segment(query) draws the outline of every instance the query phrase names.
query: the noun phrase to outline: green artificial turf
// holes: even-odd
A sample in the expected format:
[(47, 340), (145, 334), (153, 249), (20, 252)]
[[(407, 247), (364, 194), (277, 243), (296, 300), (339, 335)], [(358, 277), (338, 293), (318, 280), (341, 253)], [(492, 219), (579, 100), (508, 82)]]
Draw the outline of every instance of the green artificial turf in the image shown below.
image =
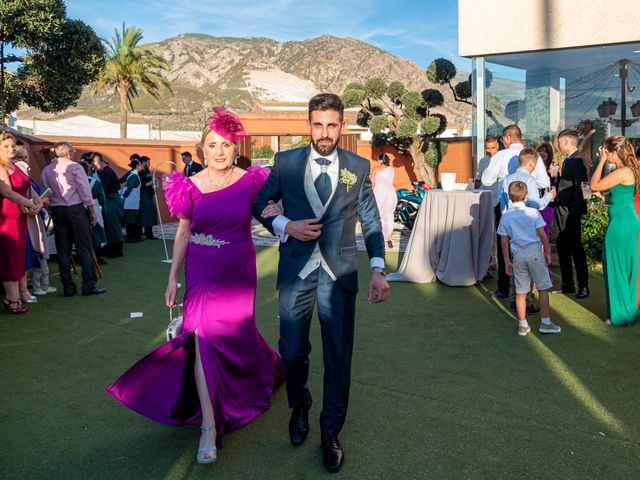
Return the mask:
[[(405, 478), (410, 479), (506, 478), (533, 479), (636, 478), (640, 464), (640, 375), (640, 327), (605, 327), (601, 275), (594, 273), (591, 280), (592, 297), (581, 302), (564, 295), (552, 297), (553, 321), (563, 328), (561, 335), (543, 336), (537, 333), (538, 318), (530, 315), (533, 333), (523, 339), (516, 335), (516, 321), (505, 304), (489, 299), (490, 282), (466, 288), (432, 284), (393, 283), (391, 300), (376, 306), (366, 302), (367, 258), (360, 253), (361, 274), (349, 415), (341, 436), (347, 459), (339, 479)], [(103, 391), (122, 371), (163, 340), (168, 317), (163, 296), (169, 266), (160, 262), (164, 255), (160, 241), (127, 246), (124, 258), (110, 260), (99, 283), (109, 291), (103, 296), (63, 298), (61, 294), (46, 295), (24, 316), (1, 315), (0, 363), (0, 479), (196, 479), (307, 479), (328, 477), (322, 467), (318, 422), (321, 403), (322, 375), (321, 346), (317, 321), (313, 324), (310, 385), (316, 401), (311, 413), (311, 432), (305, 445), (295, 448), (289, 444), (287, 430), (289, 412), (283, 387), (274, 392), (272, 409), (247, 426), (226, 436), (217, 464), (202, 466), (195, 463), (198, 427), (171, 427), (155, 423), (123, 408)], [(278, 318), (275, 284), (277, 249), (258, 248), (257, 325), (269, 343), (277, 346)], [(389, 256), (391, 271), (399, 264), (397, 256)], [(144, 311), (143, 318), (129, 318), (134, 311)], [(59, 277), (52, 275), (52, 283), (60, 289)]]

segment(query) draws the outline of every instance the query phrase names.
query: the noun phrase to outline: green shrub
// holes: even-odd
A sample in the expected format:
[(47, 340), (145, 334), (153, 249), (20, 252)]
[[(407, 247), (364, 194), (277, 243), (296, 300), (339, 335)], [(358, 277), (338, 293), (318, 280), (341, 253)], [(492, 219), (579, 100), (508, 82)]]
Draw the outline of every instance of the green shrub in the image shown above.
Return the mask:
[(425, 160), (429, 165), (435, 169), (442, 160), (446, 154), (448, 150), (448, 144), (443, 141), (430, 141), (427, 146), (426, 150), (424, 152), (424, 156)]
[(582, 243), (584, 248), (590, 268), (602, 262), (603, 243), (609, 219), (608, 214), (608, 206), (604, 201), (599, 198), (594, 196), (587, 203), (587, 214), (583, 217), (582, 224)]
[(373, 135), (374, 134), (378, 134), (382, 133), (382, 131), (388, 127), (388, 120), (386, 115), (376, 115), (370, 119), (369, 123), (369, 127)]
[(260, 147), (253, 151), (252, 158), (255, 159), (273, 159), (275, 155), (275, 153), (273, 149), (272, 149), (270, 145), (264, 145)]
[(414, 139), (417, 135), (417, 130), (418, 124), (412, 119), (408, 118), (404, 118), (399, 122), (395, 132), (395, 136), (399, 139)]

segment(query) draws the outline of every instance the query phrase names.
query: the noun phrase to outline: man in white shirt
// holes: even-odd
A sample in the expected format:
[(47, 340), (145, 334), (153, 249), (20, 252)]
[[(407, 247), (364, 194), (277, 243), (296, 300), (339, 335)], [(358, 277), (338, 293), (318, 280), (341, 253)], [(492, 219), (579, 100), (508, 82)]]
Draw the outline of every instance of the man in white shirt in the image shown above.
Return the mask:
[[(484, 171), (481, 178), (483, 185), (490, 188), (497, 193), (506, 177), (518, 169), (518, 156), (523, 147), (520, 128), (516, 125), (509, 125), (503, 129), (502, 142), (506, 148), (497, 152), (491, 159), (490, 163)], [(506, 274), (500, 239), (497, 237), (498, 275), (497, 291), (495, 293), (496, 298), (503, 299), (509, 298), (510, 277)], [(536, 167), (532, 174), (535, 178), (539, 189), (550, 189), (550, 180), (542, 160), (538, 155)], [(499, 195), (494, 195), (494, 200), (496, 229), (499, 223), (501, 216), (500, 200)]]
[(496, 154), (499, 150), (499, 146), (498, 139), (494, 136), (487, 136), (485, 139), (485, 156), (478, 161), (477, 172), (474, 181), (474, 188), (478, 189), (482, 188), (482, 183), (481, 179), (484, 171), (488, 166), (491, 160), (491, 157)]

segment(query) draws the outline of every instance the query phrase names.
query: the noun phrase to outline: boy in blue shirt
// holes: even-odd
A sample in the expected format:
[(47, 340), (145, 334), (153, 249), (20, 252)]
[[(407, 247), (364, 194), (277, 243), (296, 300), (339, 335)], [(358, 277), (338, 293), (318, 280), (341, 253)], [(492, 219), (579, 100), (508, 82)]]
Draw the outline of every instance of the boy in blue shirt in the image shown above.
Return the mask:
[[(515, 280), (516, 302), (516, 310), (519, 322), (518, 335), (526, 336), (531, 330), (526, 318), (526, 298), (531, 289), (532, 279), (535, 284), (539, 294), (539, 300), (541, 320), (539, 333), (560, 333), (561, 329), (550, 321), (550, 315), (548, 291), (552, 286), (548, 268), (550, 261), (550, 246), (544, 230), (545, 223), (538, 210), (525, 205), (528, 194), (527, 186), (523, 181), (515, 180), (508, 187), (508, 194), (512, 204), (507, 211), (503, 214), (498, 227), (497, 234), (501, 236), (502, 250), (505, 262), (505, 268), (508, 275), (513, 275)], [(513, 257), (513, 264), (509, 255), (510, 250)]]

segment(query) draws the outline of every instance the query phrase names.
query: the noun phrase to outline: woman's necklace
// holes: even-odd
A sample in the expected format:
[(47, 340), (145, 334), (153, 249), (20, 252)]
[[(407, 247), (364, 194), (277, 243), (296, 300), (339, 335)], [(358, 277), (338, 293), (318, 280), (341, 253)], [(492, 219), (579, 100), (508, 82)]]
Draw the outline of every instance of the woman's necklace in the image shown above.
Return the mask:
[(236, 166), (232, 166), (226, 170), (223, 174), (219, 175), (212, 175), (218, 178), (215, 179), (223, 181), (215, 181), (212, 177), (211, 173), (209, 173), (208, 178), (209, 182), (213, 187), (217, 189), (221, 189), (229, 185), (233, 171)]

